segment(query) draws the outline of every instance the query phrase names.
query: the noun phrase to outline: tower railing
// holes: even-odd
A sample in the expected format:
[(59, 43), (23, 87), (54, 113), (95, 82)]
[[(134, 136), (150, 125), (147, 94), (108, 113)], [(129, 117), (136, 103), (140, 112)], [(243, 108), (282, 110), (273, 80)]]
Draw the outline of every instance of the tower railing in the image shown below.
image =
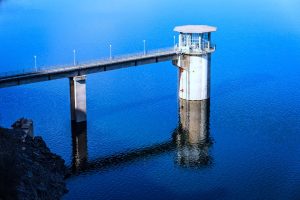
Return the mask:
[(208, 42), (206, 43), (205, 43), (200, 46), (193, 45), (189, 46), (181, 46), (183, 47), (177, 46), (175, 48), (176, 52), (180, 54), (198, 54), (200, 55), (214, 52), (216, 49), (216, 45)]

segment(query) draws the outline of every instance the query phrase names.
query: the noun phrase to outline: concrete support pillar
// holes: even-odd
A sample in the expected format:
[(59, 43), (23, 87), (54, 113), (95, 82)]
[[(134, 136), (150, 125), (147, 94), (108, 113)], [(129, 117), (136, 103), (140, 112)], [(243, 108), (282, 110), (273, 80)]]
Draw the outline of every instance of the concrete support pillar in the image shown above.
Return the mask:
[(211, 44), (211, 33), (208, 33), (208, 50), (210, 48)]
[(183, 55), (179, 56), (177, 63), (178, 68), (179, 66), (179, 95), (180, 99), (189, 100), (204, 100), (210, 98), (210, 58), (211, 54), (207, 54), (199, 55)]
[(77, 76), (69, 79), (70, 85), (70, 92), (71, 112), (71, 120), (77, 122), (85, 122), (86, 120), (86, 76)]
[(178, 46), (181, 47), (182, 45), (182, 34), (179, 34), (179, 41)]
[(84, 169), (87, 163), (88, 156), (87, 139), (87, 123), (85, 122), (75, 123), (77, 122), (73, 121), (71, 122), (72, 134), (72, 153), (73, 157), (72, 162), (72, 167), (74, 172)]

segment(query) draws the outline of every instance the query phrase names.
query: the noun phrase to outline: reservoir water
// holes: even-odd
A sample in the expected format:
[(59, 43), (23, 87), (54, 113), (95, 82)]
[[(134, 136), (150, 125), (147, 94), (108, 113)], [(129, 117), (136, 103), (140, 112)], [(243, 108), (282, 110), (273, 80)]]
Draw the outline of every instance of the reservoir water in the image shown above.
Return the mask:
[[(0, 126), (8, 127), (19, 117), (33, 118), (35, 134), (42, 136), (52, 151), (62, 156), (76, 173), (67, 180), (68, 193), (63, 199), (249, 199), (300, 199), (300, 71), (300, 2), (296, 0), (248, 0), (244, 1), (230, 0), (225, 2), (220, 0), (203, 1), (187, 0), (183, 1), (133, 0), (94, 1), (46, 0), (0, 0), (0, 73), (34, 67), (34, 56), (37, 56), (37, 67), (59, 64), (71, 64), (73, 60), (73, 49), (75, 49), (78, 63), (109, 56), (109, 45), (112, 45), (112, 55), (142, 51), (145, 39), (147, 50), (173, 46), (174, 26), (189, 24), (206, 24), (218, 27), (218, 31), (211, 36), (218, 48), (212, 56), (211, 83), (211, 100), (189, 105), (177, 99), (177, 68), (168, 62), (95, 74), (87, 75), (87, 130), (76, 130), (70, 123), (69, 82), (64, 79), (0, 89)], [(74, 163), (83, 153), (87, 164), (76, 170)], [(72, 137), (72, 130), (82, 132), (81, 137)], [(182, 131), (188, 125), (190, 132)]]

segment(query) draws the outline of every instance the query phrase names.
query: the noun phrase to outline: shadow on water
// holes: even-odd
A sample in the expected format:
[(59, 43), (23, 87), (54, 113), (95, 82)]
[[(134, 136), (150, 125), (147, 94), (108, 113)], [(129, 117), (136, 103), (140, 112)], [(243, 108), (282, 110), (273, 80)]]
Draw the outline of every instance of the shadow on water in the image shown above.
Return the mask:
[(173, 131), (171, 140), (146, 147), (140, 148), (111, 155), (106, 157), (102, 157), (88, 161), (87, 130), (87, 122), (78, 123), (72, 122), (72, 156), (73, 154), (72, 171), (73, 175), (78, 175), (82, 173), (87, 173), (94, 172), (121, 166), (143, 159), (171, 152), (175, 152), (175, 156), (174, 161), (178, 166), (186, 168), (200, 168), (212, 166), (212, 158), (209, 152), (210, 147), (212, 144), (212, 140), (209, 134), (209, 126), (210, 102), (209, 100), (197, 101), (190, 101), (180, 100), (179, 107), (179, 120), (178, 127)]

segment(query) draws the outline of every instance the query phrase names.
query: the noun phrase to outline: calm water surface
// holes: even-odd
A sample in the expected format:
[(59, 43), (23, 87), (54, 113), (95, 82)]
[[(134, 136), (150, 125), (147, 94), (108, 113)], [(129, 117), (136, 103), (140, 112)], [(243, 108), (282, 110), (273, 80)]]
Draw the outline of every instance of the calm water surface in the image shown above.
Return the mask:
[(87, 105), (88, 119), (87, 128), (72, 127), (70, 119), (68, 79), (64, 79), (9, 88), (0, 89), (0, 125), (8, 127), (18, 118), (23, 116), (34, 120), (35, 134), (43, 136), (52, 151), (62, 156), (75, 173), (67, 181), (69, 192), (63, 199), (300, 199), (300, 79), (300, 27), (299, 0), (261, 0), (244, 1), (230, 0), (225, 2), (220, 0), (204, 1), (187, 0), (183, 1), (134, 0), (72, 1), (5, 0), (0, 2), (0, 72), (34, 67), (33, 55), (37, 56), (37, 66), (73, 63), (73, 49), (77, 50), (78, 62), (109, 56), (109, 43), (115, 55), (143, 50), (143, 39), (149, 50), (173, 45), (173, 26), (187, 24), (206, 24), (218, 26), (218, 32), (213, 34), (213, 40), (217, 45), (217, 50), (212, 57), (212, 84), (210, 101), (190, 105), (177, 99), (177, 69), (169, 62), (89, 75), (87, 79)]

